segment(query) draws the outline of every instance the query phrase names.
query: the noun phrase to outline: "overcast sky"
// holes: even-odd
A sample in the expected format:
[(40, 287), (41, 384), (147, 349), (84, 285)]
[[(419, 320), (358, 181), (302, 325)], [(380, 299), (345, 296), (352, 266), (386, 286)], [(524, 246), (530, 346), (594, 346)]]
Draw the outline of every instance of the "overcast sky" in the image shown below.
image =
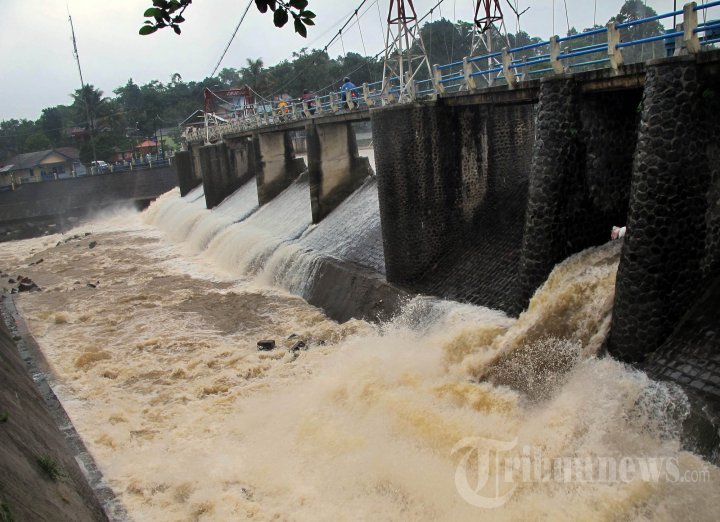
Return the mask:
[[(166, 29), (149, 36), (139, 36), (137, 32), (143, 21), (142, 14), (153, 0), (66, 0), (10, 0), (0, 0), (0, 119), (19, 118), (37, 119), (44, 107), (71, 103), (70, 93), (81, 85), (73, 56), (67, 7), (72, 14), (85, 81), (103, 90), (106, 96), (132, 78), (138, 85), (156, 79), (166, 84), (174, 73), (179, 73), (185, 81), (201, 80), (212, 72), (247, 4), (247, 0), (195, 0), (186, 12), (181, 37)], [(310, 0), (309, 8), (317, 13), (316, 26), (310, 28), (308, 38), (304, 39), (295, 34), (289, 26), (282, 29), (273, 28), (271, 16), (261, 14), (253, 6), (220, 67), (243, 67), (247, 58), (262, 58), (267, 66), (291, 57), (292, 51), (302, 47), (323, 48), (362, 0)], [(534, 36), (549, 37), (553, 32), (563, 34), (568, 30), (564, 7), (566, 1), (570, 25), (580, 29), (604, 22), (619, 10), (624, 0), (516, 0), (520, 10), (530, 8), (520, 19), (521, 29)], [(377, 5), (369, 0), (362, 9), (361, 28), (367, 54), (374, 54), (383, 48), (384, 29), (380, 27), (378, 7), (385, 19), (390, 0), (379, 0)], [(445, 0), (434, 13), (433, 19), (444, 18), (472, 20), (475, 1), (470, 0)], [(343, 50), (364, 53), (360, 34), (356, 25), (345, 30), (342, 42), (338, 40), (329, 50), (331, 56), (343, 55)], [(647, 0), (647, 4), (660, 12), (672, 11), (673, 0)], [(415, 0), (416, 9), (422, 17), (437, 0)], [(515, 17), (503, 1), (509, 31), (515, 32)]]

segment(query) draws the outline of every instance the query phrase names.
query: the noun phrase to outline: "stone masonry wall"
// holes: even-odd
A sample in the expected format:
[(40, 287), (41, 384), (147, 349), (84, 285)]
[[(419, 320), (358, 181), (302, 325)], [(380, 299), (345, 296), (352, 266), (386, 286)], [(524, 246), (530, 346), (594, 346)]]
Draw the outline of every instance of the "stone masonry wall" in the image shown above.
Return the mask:
[(700, 269), (712, 255), (706, 249), (709, 209), (708, 198), (711, 192), (711, 171), (708, 165), (708, 134), (703, 128), (702, 89), (696, 63), (692, 59), (676, 61), (664, 61), (648, 67), (637, 149), (634, 160), (628, 228), (617, 278), (614, 314), (608, 346), (612, 354), (624, 360), (641, 361), (665, 341), (706, 285)]
[(24, 184), (18, 186), (16, 191), (0, 192), (0, 223), (32, 219), (50, 216), (60, 216), (68, 213), (83, 214), (111, 205), (136, 201), (150, 201), (177, 186), (177, 174), (171, 166), (162, 168), (128, 171)]
[(518, 308), (524, 308), (535, 291), (545, 280), (555, 265), (572, 254), (609, 240), (611, 226), (625, 223), (637, 123), (637, 108), (640, 97), (639, 91), (632, 89), (605, 94), (583, 94), (579, 86), (572, 77), (544, 81), (541, 86), (538, 109), (536, 140), (528, 197), (528, 202), (519, 273), (520, 284)]

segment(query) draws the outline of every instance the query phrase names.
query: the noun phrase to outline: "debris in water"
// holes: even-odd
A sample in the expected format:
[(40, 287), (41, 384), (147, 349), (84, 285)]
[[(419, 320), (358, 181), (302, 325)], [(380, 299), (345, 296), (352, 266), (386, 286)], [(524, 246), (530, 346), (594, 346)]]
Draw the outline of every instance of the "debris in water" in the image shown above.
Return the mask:
[(290, 349), (291, 352), (296, 352), (300, 350), (301, 349), (307, 349), (306, 347), (306, 343), (302, 340), (300, 340), (295, 343)]
[(95, 284), (91, 283), (87, 283), (87, 285), (86, 286), (91, 288), (95, 288), (98, 286)]
[(11, 277), (8, 281), (8, 283), (12, 284), (16, 283), (16, 280), (12, 278)]
[(34, 262), (29, 263), (28, 267), (29, 266), (37, 265), (43, 262), (44, 260), (45, 259), (41, 258), (40, 259)]
[(40, 290), (36, 283), (28, 278), (24, 278), (18, 285), (18, 292), (26, 292), (36, 290)]
[(257, 344), (258, 350), (263, 351), (269, 351), (274, 349), (275, 347), (275, 340), (261, 340), (257, 342)]
[(89, 248), (92, 249), (97, 245), (97, 242), (95, 241), (91, 241), (89, 244)]

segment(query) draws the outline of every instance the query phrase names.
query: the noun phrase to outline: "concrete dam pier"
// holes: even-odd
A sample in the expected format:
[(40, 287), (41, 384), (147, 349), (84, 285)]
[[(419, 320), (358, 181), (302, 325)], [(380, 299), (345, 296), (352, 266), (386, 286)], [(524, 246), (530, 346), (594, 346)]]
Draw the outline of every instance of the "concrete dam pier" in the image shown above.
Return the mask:
[[(720, 112), (720, 52), (710, 51), (690, 57), (673, 57), (611, 70), (566, 74), (506, 87), (444, 95), (438, 99), (278, 123), (257, 129), (228, 133), (208, 144), (193, 141), (176, 157), (175, 166), (182, 196), (194, 193), (201, 184), (208, 210), (241, 191), (256, 190), (259, 212), (289, 190), (303, 191), (314, 224), (321, 228), (327, 220), (342, 228), (338, 212), (360, 191), (380, 218), (370, 223), (350, 262), (329, 255), (314, 261), (317, 278), (299, 293), (337, 319), (392, 315), (405, 295), (422, 293), (502, 310), (517, 317), (557, 264), (578, 251), (608, 242), (612, 226), (627, 226), (617, 277), (613, 317), (606, 348), (615, 358), (642, 365), (653, 375), (675, 382), (720, 409), (720, 345), (715, 314), (708, 312), (720, 303), (720, 197), (717, 116)], [(367, 159), (359, 155), (353, 125), (361, 120), (371, 123), (376, 171), (372, 176)], [(307, 167), (294, 153), (289, 133), (300, 130), (307, 134)], [(311, 251), (317, 241), (314, 229), (297, 239)]]

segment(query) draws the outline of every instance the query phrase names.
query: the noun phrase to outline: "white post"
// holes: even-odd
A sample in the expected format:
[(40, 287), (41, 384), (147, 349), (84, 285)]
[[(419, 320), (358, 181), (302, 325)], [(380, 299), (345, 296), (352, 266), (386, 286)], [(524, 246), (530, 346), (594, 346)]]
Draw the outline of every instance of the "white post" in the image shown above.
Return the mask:
[(475, 79), (472, 75), (473, 72), (471, 63), (469, 61), (469, 57), (463, 57), (463, 72), (466, 90), (470, 91), (476, 89), (476, 84)]
[(363, 97), (367, 106), (370, 107), (374, 105), (374, 101), (370, 96), (370, 91), (367, 82), (362, 83), (363, 93)]
[(624, 62), (621, 49), (616, 47), (621, 42), (620, 33), (615, 24), (611, 22), (607, 24), (608, 44), (608, 53), (612, 68), (617, 71)]
[(509, 53), (507, 48), (504, 48), (502, 52), (503, 69), (503, 73), (505, 77), (507, 84), (510, 89), (514, 89), (517, 82), (515, 77), (514, 70), (509, 67), (512, 65), (512, 55)]
[(550, 62), (554, 72), (557, 74), (561, 74), (564, 73), (564, 66), (558, 58), (561, 52), (559, 40), (558, 35), (550, 37)]
[(683, 38), (683, 43), (689, 54), (695, 54), (701, 51), (701, 47), (698, 35), (694, 30), (698, 27), (698, 17), (696, 9), (697, 5), (695, 1), (690, 3), (685, 4), (683, 8), (683, 29), (684, 33)]
[(433, 72), (432, 83), (435, 90), (436, 94), (441, 94), (445, 93), (445, 88), (441, 81), (442, 79), (442, 74), (438, 64), (434, 64), (432, 70), (433, 68)]
[(408, 69), (405, 73), (405, 80), (406, 90), (408, 94), (410, 100), (413, 101), (416, 99), (416, 87), (412, 75)]

